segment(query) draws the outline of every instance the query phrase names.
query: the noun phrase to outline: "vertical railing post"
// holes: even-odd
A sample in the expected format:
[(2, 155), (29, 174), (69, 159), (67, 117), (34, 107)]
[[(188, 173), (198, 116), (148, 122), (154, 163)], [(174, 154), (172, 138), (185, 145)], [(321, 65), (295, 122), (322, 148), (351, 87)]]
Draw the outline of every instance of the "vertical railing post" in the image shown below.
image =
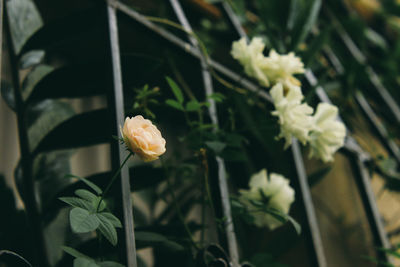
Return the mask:
[[(216, 158), (218, 173), (218, 181), (221, 198), (221, 200), (223, 215), (226, 220), (224, 221), (229, 253), (232, 262), (232, 266), (235, 267), (239, 266), (239, 255), (236, 236), (232, 217), (228, 186), (227, 181), (225, 163), (223, 159), (218, 156)], [(207, 59), (204, 54), (199, 57), (202, 72), (203, 84), (206, 95), (210, 95), (213, 94), (213, 90), (212, 77), (208, 69)], [(180, 23), (186, 31), (191, 32), (193, 31), (178, 0), (169, 0)], [(214, 125), (219, 125), (216, 103), (213, 99), (209, 100), (210, 105), (208, 109), (211, 120)], [(201, 53), (198, 42), (193, 36), (189, 36), (189, 39), (192, 45)]]
[(0, 80), (2, 77), (2, 71), (1, 73), (2, 67), (2, 62), (3, 54), (2, 56), (3, 51), (2, 47), (3, 41), (3, 18), (4, 4), (4, 0), (0, 0), (0, 45), (1, 43), (0, 50)]
[[(112, 80), (113, 91), (111, 92), (108, 104), (114, 116), (115, 125), (113, 125), (115, 131), (118, 135), (119, 127), (123, 125), (125, 116), (124, 110), (123, 91), (119, 44), (118, 35), (118, 29), (116, 11), (113, 0), (109, 0), (106, 7), (107, 11), (108, 31), (110, 54), (111, 58)], [(121, 171), (121, 175), (122, 206), (124, 218), (123, 222), (125, 234), (126, 259), (128, 267), (137, 267), (136, 250), (134, 232), (133, 209), (131, 195), (131, 191), (128, 168), (124, 167)], [(118, 159), (118, 165), (122, 163), (127, 154), (124, 147), (115, 142), (114, 145), (119, 147), (112, 149), (116, 152)]]

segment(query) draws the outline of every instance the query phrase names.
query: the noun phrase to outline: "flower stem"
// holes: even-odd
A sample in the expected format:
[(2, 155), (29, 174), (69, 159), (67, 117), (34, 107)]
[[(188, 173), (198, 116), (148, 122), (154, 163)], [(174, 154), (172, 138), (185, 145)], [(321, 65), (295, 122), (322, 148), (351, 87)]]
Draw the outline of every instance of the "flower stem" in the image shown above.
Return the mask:
[(210, 207), (215, 218), (216, 218), (216, 212), (213, 201), (209, 184), (209, 174), (208, 161), (205, 149), (201, 149), (200, 152), (202, 158), (201, 161), (202, 164), (204, 169), (204, 182), (208, 200), (210, 205)]
[(110, 189), (112, 185), (115, 181), (120, 173), (123, 167), (126, 163), (130, 157), (134, 155), (134, 153), (130, 151), (128, 156), (125, 159), (119, 168), (111, 179), (111, 180), (104, 191), (101, 195), (100, 201), (99, 202), (97, 206), (96, 212), (98, 212), (101, 204), (104, 198)]
[(191, 232), (187, 224), (186, 223), (182, 214), (176, 198), (174, 190), (172, 189), (172, 185), (169, 177), (168, 172), (163, 161), (161, 158), (161, 162), (164, 170), (166, 174), (167, 182), (168, 189), (173, 200), (174, 205), (179, 219), (183, 225), (186, 232), (192, 244), (196, 250), (199, 250), (199, 248), (195, 241)]

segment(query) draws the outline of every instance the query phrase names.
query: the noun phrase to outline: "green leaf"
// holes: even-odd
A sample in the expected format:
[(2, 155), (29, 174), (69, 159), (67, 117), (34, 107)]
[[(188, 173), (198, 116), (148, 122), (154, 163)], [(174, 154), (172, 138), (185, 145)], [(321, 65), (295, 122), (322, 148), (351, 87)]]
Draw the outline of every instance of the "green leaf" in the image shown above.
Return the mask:
[(75, 191), (75, 194), (83, 199), (87, 200), (88, 201), (93, 203), (97, 201), (98, 196), (97, 196), (89, 191), (84, 189), (79, 189)]
[(7, 5), (7, 12), (9, 23), (10, 30), (15, 53), (18, 54), (26, 42), (43, 24), (41, 17), (33, 1), (29, 0), (15, 0), (11, 1), (7, 1), (5, 4)]
[(24, 101), (26, 101), (32, 93), (34, 89), (39, 83), (42, 79), (55, 70), (55, 68), (51, 66), (42, 64), (35, 67), (30, 71), (24, 80), (22, 84), (22, 96)]
[(367, 38), (369, 40), (375, 45), (379, 47), (383, 50), (387, 50), (388, 49), (388, 45), (386, 41), (382, 35), (375, 31), (371, 28), (366, 28), (365, 31), (365, 35)]
[(177, 84), (170, 78), (167, 75), (166, 79), (173, 92), (173, 93), (180, 104), (182, 104), (184, 100), (184, 98), (181, 90)]
[(119, 219), (111, 213), (107, 212), (103, 212), (101, 213), (100, 213), (103, 217), (109, 221), (113, 226), (118, 228), (122, 228), (122, 225)]
[(329, 42), (329, 38), (331, 33), (330, 28), (327, 28), (316, 36), (308, 46), (307, 49), (302, 57), (302, 59), (305, 65), (308, 66), (310, 65), (315, 57), (321, 50), (324, 46), (325, 44)]
[(98, 228), (100, 231), (113, 246), (116, 246), (117, 244), (118, 239), (117, 234), (115, 227), (111, 221), (107, 217), (100, 213), (96, 214), (96, 215), (99, 221), (99, 226)]
[(95, 261), (84, 258), (76, 258), (73, 263), (74, 264), (73, 267), (100, 267)]
[(1, 94), (3, 99), (8, 106), (11, 110), (16, 111), (16, 107), (14, 95), (14, 90), (12, 86), (9, 82), (2, 80), (1, 81)]
[(184, 109), (183, 105), (175, 100), (171, 99), (168, 99), (164, 102), (168, 105), (172, 107), (181, 111), (184, 111)]
[(125, 266), (119, 263), (111, 261), (107, 261), (103, 262), (99, 262), (98, 265), (101, 267), (125, 267)]
[(172, 250), (183, 250), (184, 248), (180, 245), (177, 243), (167, 239), (166, 237), (160, 234), (152, 232), (140, 231), (136, 231), (135, 234), (135, 240), (144, 245), (153, 246), (162, 246)]
[(67, 253), (72, 256), (76, 258), (86, 258), (86, 259), (94, 261), (93, 259), (86, 255), (73, 248), (66, 246), (62, 246), (62, 249)]
[(101, 188), (97, 186), (97, 185), (85, 178), (77, 176), (72, 174), (69, 174), (64, 177), (76, 178), (83, 182), (92, 189), (99, 195), (103, 193), (102, 192)]
[(159, 242), (163, 242), (168, 240), (167, 238), (162, 235), (152, 232), (140, 231), (136, 231), (135, 234), (135, 239), (137, 240), (144, 241)]
[(310, 187), (312, 187), (319, 183), (332, 169), (332, 167), (327, 167), (316, 171), (308, 176), (308, 182)]
[(61, 197), (58, 199), (74, 207), (81, 208), (87, 210), (94, 211), (92, 203), (86, 200), (80, 199), (82, 198), (72, 197)]
[(299, 44), (301, 44), (305, 39), (309, 33), (316, 22), (318, 17), (322, 2), (322, 0), (310, 0), (307, 5), (303, 8), (303, 13), (301, 17), (296, 23), (297, 27), (295, 27), (291, 46), (292, 50), (295, 50)]
[(96, 230), (99, 226), (100, 222), (96, 214), (92, 214), (87, 211), (87, 210), (80, 208), (73, 208), (70, 213), (70, 221), (72, 230), (76, 233), (85, 233), (90, 232)]
[(198, 111), (201, 107), (201, 104), (196, 100), (193, 100), (189, 101), (186, 105), (186, 110), (190, 112), (194, 111)]
[(296, 20), (298, 19), (301, 13), (301, 0), (291, 0), (290, 2), (290, 6), (289, 11), (287, 25), (287, 29), (290, 31), (294, 28)]
[(219, 93), (214, 93), (209, 95), (208, 94), (207, 98), (212, 99), (216, 102), (221, 103), (219, 102), (223, 102), (226, 98), (223, 94)]
[(43, 60), (45, 56), (45, 51), (41, 50), (33, 50), (26, 53), (24, 53), (20, 60), (20, 67), (21, 69), (25, 69), (40, 64)]
[(295, 229), (297, 234), (300, 235), (302, 230), (301, 226), (295, 219), (290, 216), (287, 217), (289, 221)]
[(38, 185), (41, 207), (45, 210), (54, 203), (56, 199), (63, 190), (72, 183), (72, 181), (64, 179), (64, 174), (70, 172), (70, 158), (75, 151), (71, 150), (58, 150), (45, 153), (41, 153), (34, 158), (33, 168), (34, 178)]
[(227, 144), (222, 142), (216, 141), (208, 141), (206, 142), (205, 142), (208, 147), (213, 150), (216, 154), (220, 154), (224, 149), (227, 145)]
[(29, 117), (35, 117), (31, 123), (28, 131), (28, 135), (30, 143), (30, 150), (33, 152), (38, 146), (41, 141), (53, 130), (59, 125), (63, 122), (70, 118), (75, 114), (73, 110), (69, 104), (60, 101), (52, 100), (46, 100), (38, 103), (33, 106), (29, 111), (30, 112)]
[[(92, 207), (89, 211), (97, 212), (97, 208), (101, 199), (101, 197), (95, 195), (89, 191), (84, 189), (79, 189), (75, 191), (75, 194), (83, 199), (88, 201), (91, 203)], [(105, 209), (106, 208), (106, 204), (104, 200), (101, 201), (101, 202), (98, 210), (101, 211)]]
[(268, 208), (264, 210), (269, 214), (273, 216), (277, 219), (283, 223), (285, 223), (288, 221), (290, 222), (296, 231), (296, 233), (300, 235), (301, 233), (301, 228), (300, 224), (289, 215), (284, 213), (280, 211), (275, 209)]
[[(56, 113), (52, 117), (57, 120), (53, 123), (49, 123), (50, 125), (55, 124), (48, 132), (42, 133), (43, 138), (39, 143), (38, 147), (36, 147), (36, 151), (44, 151), (64, 149), (69, 148), (84, 147), (111, 141), (110, 140), (111, 132), (111, 128), (104, 122), (104, 118), (108, 116), (108, 111), (105, 109), (100, 109), (83, 113), (63, 119), (63, 118), (58, 119), (57, 110), (52, 113)], [(68, 138), (65, 138), (67, 133)], [(54, 101), (53, 99), (48, 101)]]

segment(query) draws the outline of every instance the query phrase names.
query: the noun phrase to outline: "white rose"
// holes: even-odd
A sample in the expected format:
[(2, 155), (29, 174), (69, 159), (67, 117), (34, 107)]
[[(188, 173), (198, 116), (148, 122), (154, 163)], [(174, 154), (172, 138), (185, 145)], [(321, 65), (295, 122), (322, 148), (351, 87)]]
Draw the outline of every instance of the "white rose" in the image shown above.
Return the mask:
[(234, 58), (239, 61), (244, 68), (245, 73), (251, 77), (255, 78), (259, 81), (261, 85), (265, 86), (269, 86), (269, 81), (266, 75), (261, 68), (265, 63), (265, 57), (263, 54), (263, 52), (265, 45), (262, 41), (262, 39), (256, 37), (251, 40), (250, 44), (247, 44), (246, 38), (243, 37), (238, 41), (233, 42), (232, 47), (231, 53)]
[(269, 91), (274, 102), (275, 110), (271, 113), (279, 118), (280, 130), (279, 138), (285, 138), (285, 149), (291, 144), (293, 136), (297, 138), (301, 143), (305, 144), (309, 138), (309, 132), (314, 126), (312, 115), (314, 109), (305, 103), (300, 103), (304, 97), (301, 91), (300, 87), (293, 87), (288, 91), (287, 95), (284, 95), (283, 84), (278, 83)]
[(153, 125), (151, 121), (143, 118), (143, 117), (139, 115), (132, 118), (127, 117), (125, 121), (122, 133), (124, 141), (128, 148), (130, 150), (139, 156), (143, 160), (147, 162), (149, 161), (153, 161), (159, 158), (166, 150), (165, 146), (166, 142), (164, 138), (161, 135), (160, 131)]
[(300, 58), (295, 56), (296, 55), (292, 52), (288, 54), (281, 55), (276, 52), (273, 48), (263, 62), (262, 68), (265, 73), (272, 84), (281, 83), (283, 84), (285, 88), (289, 88), (293, 86), (299, 86), (301, 85), (300, 81), (296, 79), (293, 75), (296, 74), (301, 74), (305, 72), (304, 65)]
[(338, 149), (344, 145), (344, 140), (346, 135), (346, 131), (345, 127), (342, 122), (337, 120), (338, 111), (337, 107), (327, 103), (320, 103), (317, 107), (316, 113), (313, 118), (315, 123), (315, 129), (311, 132), (309, 141), (311, 149), (310, 153), (310, 157), (314, 156), (319, 158), (326, 162), (333, 161), (333, 155)]
[(272, 230), (283, 224), (273, 216), (263, 211), (257, 209), (251, 202), (251, 200), (258, 201), (265, 201), (265, 197), (268, 199), (266, 203), (267, 208), (272, 208), (287, 214), (289, 211), (291, 205), (294, 201), (295, 197), (294, 198), (295, 193), (289, 184), (289, 180), (283, 176), (272, 172), (268, 178), (267, 170), (263, 169), (251, 177), (249, 184), (250, 190), (240, 190), (241, 195), (240, 199), (248, 208), (250, 214), (254, 219), (255, 225), (259, 227), (268, 227)]

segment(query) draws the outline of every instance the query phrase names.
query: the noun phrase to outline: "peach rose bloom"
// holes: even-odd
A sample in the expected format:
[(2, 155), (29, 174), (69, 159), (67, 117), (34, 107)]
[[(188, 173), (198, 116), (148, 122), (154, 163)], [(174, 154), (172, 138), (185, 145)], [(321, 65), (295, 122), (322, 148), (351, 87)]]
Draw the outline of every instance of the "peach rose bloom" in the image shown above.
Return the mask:
[(139, 115), (132, 118), (128, 117), (126, 118), (122, 132), (123, 138), (127, 146), (130, 150), (138, 155), (142, 160), (146, 162), (153, 161), (159, 158), (166, 150), (165, 146), (166, 142), (157, 128), (150, 120), (145, 119), (140, 115)]

